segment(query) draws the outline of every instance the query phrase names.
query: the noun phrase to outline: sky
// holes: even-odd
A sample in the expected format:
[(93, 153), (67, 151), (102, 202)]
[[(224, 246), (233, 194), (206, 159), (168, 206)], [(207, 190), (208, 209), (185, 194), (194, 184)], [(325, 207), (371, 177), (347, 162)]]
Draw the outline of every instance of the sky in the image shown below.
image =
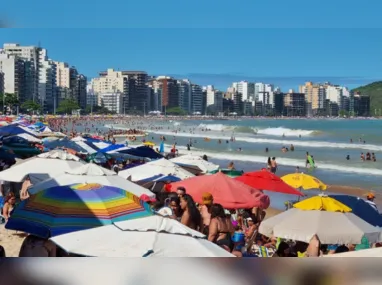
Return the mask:
[(48, 50), (49, 57), (55, 60), (68, 62), (89, 78), (97, 76), (98, 72), (111, 68), (123, 70), (143, 70), (152, 75), (166, 75), (189, 79), (198, 84), (205, 85), (210, 84), (224, 90), (233, 82), (243, 80), (276, 84), (283, 89), (296, 89), (306, 81), (327, 82), (344, 85), (352, 88), (382, 79), (382, 22), (380, 16), (382, 1), (370, 0), (361, 2), (350, 0), (313, 0), (265, 1), (251, 0), (221, 1), (209, 0), (177, 1), (173, 0), (147, 1), (114, 0), (104, 1), (52, 1), (40, 0), (39, 5), (29, 0), (1, 2), (0, 25), (8, 28), (0, 28), (0, 44), (11, 42), (27, 45), (40, 45)]

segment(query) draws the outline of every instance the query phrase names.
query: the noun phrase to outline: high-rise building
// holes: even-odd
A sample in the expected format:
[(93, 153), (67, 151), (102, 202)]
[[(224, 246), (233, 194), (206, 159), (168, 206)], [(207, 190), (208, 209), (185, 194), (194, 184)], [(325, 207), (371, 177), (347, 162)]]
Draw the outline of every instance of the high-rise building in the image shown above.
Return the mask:
[(274, 108), (275, 114), (276, 116), (280, 116), (284, 115), (284, 93), (278, 92), (274, 94)]
[(125, 90), (128, 92), (125, 95), (124, 108), (127, 110), (133, 110), (141, 112), (147, 112), (147, 98), (148, 90), (147, 92), (148, 87), (147, 85), (148, 77), (147, 73), (143, 71), (121, 71), (122, 75), (128, 78), (128, 83), (126, 86), (126, 79), (125, 82)]
[(251, 83), (246, 81), (239, 81), (241, 82), (236, 82), (232, 84), (232, 88), (236, 91), (234, 92), (238, 92), (242, 94), (242, 100), (245, 101), (254, 101), (255, 99), (255, 83)]
[(306, 82), (306, 84), (301, 86), (299, 86), (299, 92), (305, 94), (306, 102), (306, 111), (308, 116), (316, 115), (321, 114), (322, 110), (324, 110), (324, 103), (326, 99), (326, 90), (327, 84), (326, 86), (322, 84), (315, 84), (311, 82)]
[(0, 71), (0, 94), (4, 94), (4, 73)]
[(305, 99), (306, 95), (303, 93), (288, 93), (284, 95), (284, 112), (286, 116), (305, 116), (306, 114), (306, 104)]
[(148, 83), (148, 87), (150, 91), (150, 98), (151, 104), (150, 102), (150, 107), (149, 111), (157, 111), (161, 112), (162, 110), (162, 88), (161, 83), (154, 78), (150, 78)]
[(55, 112), (55, 108), (57, 107), (56, 96), (56, 65), (53, 61), (48, 58), (46, 49), (41, 49), (39, 52), (39, 64), (38, 87), (38, 95), (40, 104), (43, 106), (43, 112)]
[(370, 97), (366, 95), (362, 95), (358, 93), (354, 94), (353, 91), (350, 95), (350, 100), (349, 115), (354, 116), (359, 116), (366, 117), (370, 116)]
[(179, 106), (181, 108), (189, 114), (192, 112), (191, 105), (191, 83), (189, 80), (185, 79), (181, 80), (178, 80), (177, 82), (178, 86)]
[(222, 112), (223, 112), (223, 96), (224, 96), (223, 92), (216, 89), (212, 85), (208, 85), (210, 86), (205, 87), (206, 93), (206, 110), (207, 114), (212, 114), (216, 115)]
[(234, 112), (238, 115), (242, 115), (243, 113), (243, 105), (242, 94), (238, 92), (235, 92), (233, 98), (233, 102), (234, 108), (233, 112)]
[(97, 106), (98, 104), (98, 100), (97, 96), (94, 92), (91, 82), (89, 82), (87, 83), (86, 92), (87, 92), (86, 99), (86, 105), (92, 107)]
[(179, 107), (179, 90), (178, 85), (176, 80), (170, 77), (164, 76), (158, 76), (156, 79), (159, 83), (161, 87), (162, 102), (162, 106), (163, 110), (161, 111), (166, 111), (167, 109), (175, 107)]
[(21, 102), (23, 99), (25, 99), (24, 70), (24, 61), (19, 58), (18, 56), (0, 53), (0, 72), (2, 73), (3, 81), (2, 88), (4, 93), (16, 94)]
[[(42, 48), (34, 46), (21, 46), (15, 43), (5, 43), (3, 46), (3, 52), (10, 55), (16, 55), (24, 61), (24, 82), (25, 98), (22, 100), (26, 100), (30, 99), (39, 102), (39, 79), (40, 75), (39, 71), (40, 67), (40, 63)], [(45, 79), (41, 80), (45, 82)], [(45, 72), (42, 73), (45, 75)]]
[(274, 87), (272, 84), (256, 83), (255, 82), (254, 89), (254, 100), (262, 102), (262, 98), (261, 95), (266, 93), (270, 94), (274, 92)]
[(203, 111), (203, 91), (201, 86), (196, 84), (191, 84), (191, 102), (190, 106), (191, 108), (191, 113), (195, 115), (201, 115)]
[(123, 114), (124, 110), (123, 109), (123, 99), (124, 95), (120, 92), (105, 92), (107, 93), (103, 93), (99, 94), (101, 105), (108, 109), (109, 111), (114, 112), (118, 114)]
[(76, 78), (71, 80), (71, 93), (73, 100), (75, 100), (78, 104), (78, 105), (81, 109), (85, 109), (87, 105), (87, 78), (83, 74), (79, 74), (75, 77)]

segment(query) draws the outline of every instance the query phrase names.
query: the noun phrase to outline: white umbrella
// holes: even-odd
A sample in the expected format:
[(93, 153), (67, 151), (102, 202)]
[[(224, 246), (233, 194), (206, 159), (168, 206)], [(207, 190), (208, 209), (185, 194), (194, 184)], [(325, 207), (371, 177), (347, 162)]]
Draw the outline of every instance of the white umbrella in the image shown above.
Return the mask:
[(53, 237), (51, 240), (69, 253), (86, 256), (109, 257), (142, 257), (146, 256), (155, 257), (233, 257), (233, 255), (215, 244), (206, 240), (204, 235), (185, 226), (173, 219), (155, 215), (144, 218), (119, 222), (109, 226), (104, 226), (88, 230), (79, 231)]
[(260, 233), (267, 236), (274, 236), (282, 238), (296, 240), (310, 243), (309, 242), (316, 233), (320, 241), (324, 244), (360, 244), (363, 236), (367, 237), (370, 243), (378, 242), (381, 238), (381, 233), (380, 229), (371, 225), (352, 213), (345, 213), (313, 210), (309, 211), (293, 208), (263, 221), (260, 225), (259, 230)]
[(194, 155), (186, 154), (188, 155), (184, 155), (177, 157), (176, 157), (170, 160), (171, 161), (175, 163), (186, 164), (196, 166), (202, 170), (205, 173), (217, 170), (219, 167), (219, 165), (214, 164), (210, 162), (206, 161), (202, 158), (198, 156)]
[(76, 183), (96, 183), (107, 186), (112, 186), (120, 188), (125, 190), (139, 197), (144, 194), (152, 198), (155, 198), (155, 194), (143, 187), (124, 179), (116, 174), (116, 173), (107, 169), (92, 163), (87, 164), (79, 166), (79, 167), (65, 171), (65, 172), (54, 177), (40, 182), (31, 186), (28, 190), (29, 194), (34, 194), (42, 190), (57, 186), (69, 185)]
[(163, 158), (158, 160), (152, 161), (139, 166), (134, 167), (129, 169), (123, 170), (118, 173), (118, 175), (126, 179), (131, 176), (131, 181), (137, 181), (149, 178), (160, 174), (165, 175), (170, 175), (178, 177), (182, 179), (185, 179), (196, 176), (191, 173), (185, 170), (181, 167), (174, 163), (168, 160)]
[(324, 257), (382, 257), (382, 247), (378, 247), (380, 248), (361, 249), (363, 250), (352, 251), (341, 253), (336, 254), (332, 254), (324, 255)]
[(40, 181), (50, 178), (76, 167), (80, 166), (84, 164), (84, 162), (74, 160), (74, 158), (70, 155), (59, 154), (60, 151), (56, 150), (25, 160), (15, 165), (10, 168), (0, 172), (0, 180), (12, 182), (21, 182), (28, 176), (30, 177), (33, 184)]
[(80, 158), (77, 156), (60, 149), (56, 149), (45, 153), (42, 153), (37, 156), (39, 158), (47, 158), (65, 160), (80, 161)]

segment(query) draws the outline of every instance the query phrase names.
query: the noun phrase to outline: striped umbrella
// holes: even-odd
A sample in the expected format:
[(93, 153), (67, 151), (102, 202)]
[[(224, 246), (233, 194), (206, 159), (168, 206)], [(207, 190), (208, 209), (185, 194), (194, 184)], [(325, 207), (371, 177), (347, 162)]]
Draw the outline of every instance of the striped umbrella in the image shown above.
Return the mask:
[(153, 215), (149, 205), (143, 201), (138, 197), (123, 189), (109, 186), (105, 186), (98, 184), (75, 184), (71, 185), (48, 188), (33, 195), (28, 199), (20, 203), (15, 209), (10, 218), (5, 226), (7, 229), (21, 231), (44, 238), (48, 238), (62, 234), (111, 224), (116, 222), (150, 216)]

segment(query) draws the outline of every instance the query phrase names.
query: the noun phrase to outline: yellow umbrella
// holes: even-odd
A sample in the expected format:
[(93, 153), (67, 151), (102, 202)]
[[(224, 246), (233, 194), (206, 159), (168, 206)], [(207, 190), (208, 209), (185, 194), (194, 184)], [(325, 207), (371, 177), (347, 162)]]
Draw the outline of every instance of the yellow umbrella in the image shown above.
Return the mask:
[(288, 174), (280, 178), (284, 181), (284, 182), (291, 186), (295, 188), (301, 188), (305, 190), (314, 189), (326, 190), (328, 186), (318, 179), (312, 176), (302, 173), (294, 173), (292, 174)]
[(333, 212), (350, 212), (353, 210), (352, 209), (340, 202), (335, 199), (332, 198), (325, 195), (318, 195), (320, 196), (315, 196), (297, 203), (292, 207), (302, 210), (321, 210)]
[(148, 142), (143, 143), (144, 145), (149, 146), (155, 146), (155, 143), (151, 142), (148, 141)]

